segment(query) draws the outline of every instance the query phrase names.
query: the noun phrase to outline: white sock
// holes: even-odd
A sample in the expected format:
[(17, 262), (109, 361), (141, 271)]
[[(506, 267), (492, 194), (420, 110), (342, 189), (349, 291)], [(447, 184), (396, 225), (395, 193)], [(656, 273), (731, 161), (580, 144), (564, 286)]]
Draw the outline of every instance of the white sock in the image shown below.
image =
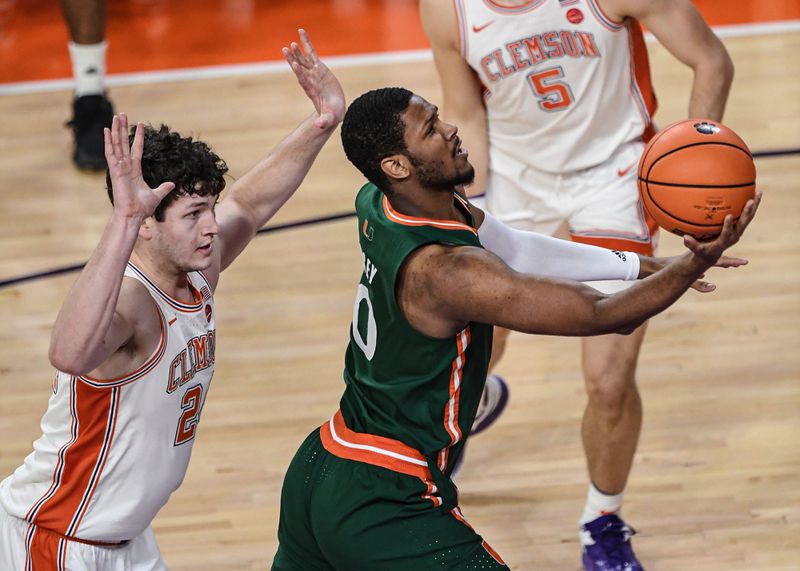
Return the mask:
[(102, 94), (104, 90), (105, 62), (107, 43), (105, 41), (95, 44), (77, 44), (69, 41), (69, 48), (73, 69), (73, 75), (76, 83), (75, 88), (75, 97), (86, 95)]
[(579, 521), (581, 526), (602, 516), (617, 512), (621, 509), (623, 500), (623, 493), (612, 495), (605, 494), (596, 488), (594, 484), (590, 484), (586, 502), (583, 513)]

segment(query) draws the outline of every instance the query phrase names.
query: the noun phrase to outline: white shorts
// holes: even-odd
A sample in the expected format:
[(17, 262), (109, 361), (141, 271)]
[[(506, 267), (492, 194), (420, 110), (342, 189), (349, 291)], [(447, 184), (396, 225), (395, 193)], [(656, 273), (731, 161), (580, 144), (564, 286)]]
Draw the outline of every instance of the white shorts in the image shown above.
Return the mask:
[[(506, 224), (518, 229), (553, 235), (562, 225), (566, 226), (572, 240), (616, 250), (632, 251), (640, 254), (653, 255), (657, 240), (657, 228), (654, 222), (644, 211), (636, 183), (638, 162), (645, 144), (637, 141), (622, 145), (608, 161), (592, 168), (563, 174), (546, 173), (510, 160), (493, 161), (487, 184), (486, 201), (487, 210)], [(603, 291), (612, 292), (630, 286), (633, 282), (592, 282), (591, 285)]]
[(0, 569), (20, 571), (166, 571), (167, 568), (161, 557), (154, 535), (150, 527), (137, 537), (120, 547), (102, 547), (66, 539), (9, 514), (0, 507)]

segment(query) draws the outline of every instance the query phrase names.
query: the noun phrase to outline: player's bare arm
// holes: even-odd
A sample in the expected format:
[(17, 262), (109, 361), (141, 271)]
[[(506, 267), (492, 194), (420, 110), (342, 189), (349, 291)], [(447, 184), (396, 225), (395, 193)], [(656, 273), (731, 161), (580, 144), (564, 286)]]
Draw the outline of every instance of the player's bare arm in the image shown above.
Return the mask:
[(144, 140), (144, 129), (141, 123), (137, 125), (133, 145), (129, 145), (127, 116), (122, 114), (114, 117), (111, 129), (105, 129), (105, 154), (111, 178), (114, 201), (113, 213), (96, 248), (67, 297), (56, 319), (52, 333), (49, 354), (51, 363), (58, 369), (67, 373), (81, 375), (94, 370), (138, 335), (133, 322), (125, 312), (119, 312), (118, 304), (124, 270), (145, 219), (152, 215), (159, 203), (175, 186), (170, 181), (153, 190), (142, 179), (141, 162)]
[(484, 192), (488, 170), (488, 137), (486, 112), (483, 100), (481, 83), (475, 72), (463, 58), (460, 52), (457, 22), (453, 3), (439, 0), (420, 0), (421, 19), (426, 33), (431, 43), (435, 63), (442, 87), (443, 95), (442, 115), (449, 122), (458, 126), (463, 145), (469, 151), (469, 159), (475, 170), (475, 180), (468, 188), (468, 194), (472, 196)]
[(295, 42), (283, 50), (284, 56), (315, 109), (314, 113), (304, 121), (265, 158), (233, 184), (224, 200), (220, 202), (216, 210), (219, 227), (218, 261), (209, 273), (209, 280), (215, 286), (220, 271), (228, 267), (254, 236), (256, 231), (267, 222), (294, 193), (308, 172), (320, 150), (343, 118), (346, 107), (343, 91), (337, 78), (319, 58), (306, 32), (299, 30), (301, 47)]
[(528, 333), (575, 336), (584, 336), (608, 333), (628, 333), (675, 302), (702, 275), (719, 260), (725, 250), (737, 242), (755, 214), (762, 195), (758, 194), (755, 200), (749, 202), (737, 223), (729, 215), (722, 232), (713, 242), (698, 242), (689, 236), (684, 240), (689, 252), (678, 257), (661, 270), (621, 292), (609, 296), (578, 283), (536, 277), (515, 272), (496, 256), (481, 248), (458, 247), (436, 244), (422, 247), (408, 258), (401, 274), (397, 294), (398, 302), (409, 322), (422, 332), (432, 336), (444, 338), (457, 332), (468, 322), (490, 323)]
[(627, 17), (635, 18), (644, 24), (673, 56), (693, 70), (694, 78), (688, 112), (688, 117), (701, 117), (721, 121), (723, 116), (734, 73), (733, 63), (724, 45), (708, 26), (690, 0), (598, 0), (607, 15), (616, 21), (620, 21)]

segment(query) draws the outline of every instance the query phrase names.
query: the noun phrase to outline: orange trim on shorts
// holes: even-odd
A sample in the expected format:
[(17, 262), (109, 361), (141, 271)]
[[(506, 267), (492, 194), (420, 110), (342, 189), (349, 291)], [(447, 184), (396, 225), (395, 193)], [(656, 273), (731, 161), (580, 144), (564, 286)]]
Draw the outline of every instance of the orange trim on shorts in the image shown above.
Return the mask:
[(644, 242), (617, 237), (610, 237), (578, 235), (570, 233), (571, 240), (575, 242), (597, 246), (612, 250), (625, 251), (629, 251), (648, 256), (652, 256), (654, 252), (654, 238), (658, 230), (658, 227), (654, 219), (645, 211), (643, 212), (650, 238), (647, 242)]
[(430, 226), (446, 230), (461, 230), (470, 232), (477, 236), (477, 230), (474, 228), (463, 223), (453, 221), (416, 217), (400, 213), (393, 209), (385, 194), (382, 199), (384, 212), (388, 219), (396, 223), (408, 226)]
[[(493, 558), (501, 565), (505, 565), (505, 563), (498, 553), (483, 539), (481, 545), (487, 552)], [(474, 529), (465, 518), (461, 512), (460, 507), (457, 506), (451, 510), (451, 514), (459, 521), (474, 531)]]
[(365, 463), (381, 467), (428, 481), (432, 479), (427, 463), (427, 458), (415, 449), (397, 440), (381, 436), (353, 431), (347, 427), (339, 409), (331, 419), (320, 427), (320, 434), (323, 445), (327, 451), (338, 457)]
[(33, 571), (57, 570), (59, 568), (58, 559), (58, 550), (60, 538), (51, 534), (43, 533), (36, 525), (32, 531), (33, 536), (30, 541), (26, 546), (26, 568), (29, 561), (30, 567)]

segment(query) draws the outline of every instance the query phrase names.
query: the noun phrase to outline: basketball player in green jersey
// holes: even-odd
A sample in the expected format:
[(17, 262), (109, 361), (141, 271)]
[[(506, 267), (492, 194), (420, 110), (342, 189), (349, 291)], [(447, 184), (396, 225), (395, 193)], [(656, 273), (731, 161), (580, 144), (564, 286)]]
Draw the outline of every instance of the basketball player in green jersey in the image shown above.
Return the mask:
[[(689, 251), (681, 257), (658, 260), (550, 238), (509, 228), (463, 199), (458, 190), (475, 175), (454, 127), (440, 120), (435, 106), (402, 88), (387, 88), (366, 93), (350, 104), (341, 129), (347, 157), (369, 180), (355, 198), (364, 269), (358, 287), (344, 369), (345, 391), (338, 411), (304, 441), (288, 469), (282, 491), (278, 549), (272, 570), (409, 571), (468, 569), (508, 569), (500, 557), (466, 521), (458, 506), (457, 490), (448, 476), (473, 424), (488, 366), (493, 324), (528, 333), (582, 336), (613, 332), (627, 333), (677, 300), (689, 287), (712, 292), (714, 285), (697, 281), (711, 265), (738, 266), (746, 261), (722, 256), (724, 250), (736, 243), (755, 213), (761, 195), (749, 203), (736, 225), (729, 216), (722, 234), (711, 243), (685, 239)], [(645, 278), (626, 290), (610, 296), (573, 280)]]

